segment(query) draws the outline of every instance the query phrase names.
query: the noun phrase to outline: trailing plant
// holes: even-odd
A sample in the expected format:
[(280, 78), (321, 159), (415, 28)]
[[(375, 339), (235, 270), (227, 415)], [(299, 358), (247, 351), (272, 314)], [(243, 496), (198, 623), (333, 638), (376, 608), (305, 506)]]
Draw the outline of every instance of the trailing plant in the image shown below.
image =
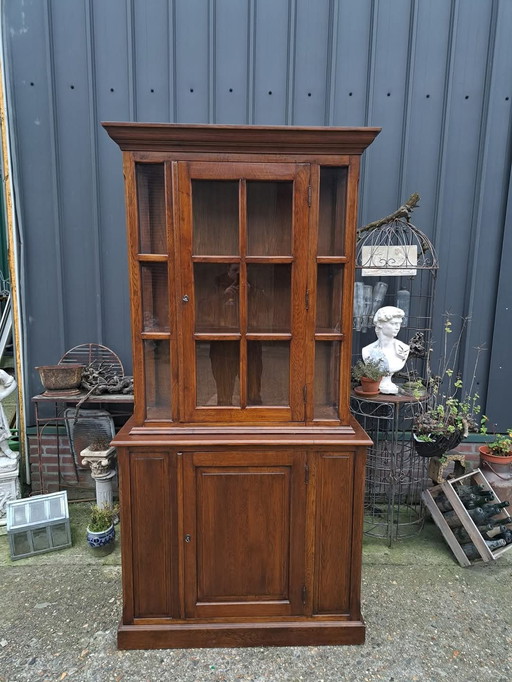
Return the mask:
[(388, 373), (383, 364), (381, 359), (368, 358), (367, 363), (360, 359), (352, 368), (352, 376), (356, 382), (360, 382), (362, 378), (367, 378), (373, 381), (378, 381)]
[(92, 532), (101, 532), (106, 530), (113, 524), (119, 513), (119, 505), (115, 504), (116, 505), (104, 505), (100, 506), (96, 505), (91, 505), (90, 518), (88, 526), (88, 530)]
[(453, 368), (457, 363), (462, 338), (470, 318), (463, 318), (460, 331), (454, 343), (450, 345), (450, 336), (453, 331), (450, 315), (446, 313), (442, 354), (439, 363), (439, 374), (433, 374), (430, 369), (430, 348), (427, 367), (427, 398), (422, 401), (418, 395), (413, 427), (417, 440), (425, 442), (433, 442), (440, 436), (449, 437), (458, 432), (463, 439), (471, 432), (479, 432), (481, 424), (485, 423), (486, 418), (480, 416), (479, 394), (474, 389), (477, 369), (482, 347), (477, 347), (475, 362), (469, 387), (465, 387), (460, 376), (456, 375)]

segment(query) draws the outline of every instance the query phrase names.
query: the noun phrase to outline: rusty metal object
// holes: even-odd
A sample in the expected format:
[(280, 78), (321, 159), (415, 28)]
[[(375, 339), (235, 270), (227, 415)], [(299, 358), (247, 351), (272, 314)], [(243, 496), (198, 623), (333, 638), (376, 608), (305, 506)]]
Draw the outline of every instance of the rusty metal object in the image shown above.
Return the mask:
[(45, 391), (45, 395), (53, 395), (57, 394), (74, 395), (80, 393), (79, 387), (81, 383), (82, 373), (85, 365), (68, 363), (70, 364), (49, 365), (36, 367)]

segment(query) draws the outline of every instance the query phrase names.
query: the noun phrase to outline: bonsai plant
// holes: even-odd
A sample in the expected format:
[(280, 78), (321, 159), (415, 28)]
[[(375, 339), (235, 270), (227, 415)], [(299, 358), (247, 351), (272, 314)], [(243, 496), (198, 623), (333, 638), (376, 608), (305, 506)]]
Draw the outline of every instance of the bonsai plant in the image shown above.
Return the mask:
[(114, 522), (118, 515), (120, 506), (116, 505), (91, 505), (90, 517), (87, 529), (87, 541), (90, 547), (94, 550), (102, 550), (102, 555), (110, 552), (114, 549), (115, 533)]
[(383, 376), (387, 375), (387, 371), (384, 366), (382, 359), (374, 359), (370, 358), (365, 362), (359, 359), (352, 369), (352, 375), (355, 381), (359, 382), (360, 386), (356, 387), (354, 391), (370, 395), (378, 395), (380, 382)]
[(413, 425), (413, 438), (416, 451), (419, 455), (427, 457), (441, 456), (458, 445), (471, 432), (478, 433), (480, 418), (479, 394), (473, 391), (473, 387), (481, 348), (477, 348), (477, 355), (473, 371), (473, 376), (469, 389), (466, 390), (460, 377), (455, 375), (450, 363), (456, 364), (460, 344), (467, 322), (467, 318), (463, 320), (457, 340), (449, 350), (447, 339), (452, 332), (452, 324), (447, 314), (445, 320), (443, 353), (440, 362), (440, 374), (434, 375), (428, 370), (428, 378), (426, 383), (427, 397), (417, 396)]

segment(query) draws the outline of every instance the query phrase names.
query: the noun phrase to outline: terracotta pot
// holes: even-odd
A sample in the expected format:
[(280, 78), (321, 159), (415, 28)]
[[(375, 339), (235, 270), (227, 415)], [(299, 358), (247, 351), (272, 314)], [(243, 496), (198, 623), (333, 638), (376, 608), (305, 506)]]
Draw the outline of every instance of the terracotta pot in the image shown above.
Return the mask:
[(512, 461), (512, 451), (509, 451), (509, 455), (500, 456), (492, 455), (487, 445), (479, 447), (480, 456), (481, 460), (488, 463), (496, 465), (501, 465), (510, 464)]
[(374, 395), (378, 393), (381, 381), (381, 379), (375, 381), (366, 377), (361, 377), (361, 392)]

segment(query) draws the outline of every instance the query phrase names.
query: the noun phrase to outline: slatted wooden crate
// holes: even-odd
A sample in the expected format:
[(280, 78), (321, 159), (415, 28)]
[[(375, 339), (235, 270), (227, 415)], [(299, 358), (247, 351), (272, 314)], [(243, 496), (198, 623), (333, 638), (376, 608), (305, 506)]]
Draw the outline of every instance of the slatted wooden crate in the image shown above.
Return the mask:
[[(480, 485), (493, 492), (494, 498), (491, 503), (501, 502), (479, 468), (473, 472), (448, 481), (422, 492), (422, 499), (461, 566), (469, 566), (480, 559), (470, 560), (462, 549), (461, 545), (439, 509), (436, 500), (437, 496), (442, 493), (446, 496), (478, 551), (482, 561), (488, 562), (498, 559), (502, 554), (512, 548), (512, 543), (493, 551), (488, 548), (482, 535), (456, 492), (455, 484), (460, 483), (464, 485)], [(512, 519), (504, 508), (492, 520), (503, 519), (505, 523), (511, 523)]]

